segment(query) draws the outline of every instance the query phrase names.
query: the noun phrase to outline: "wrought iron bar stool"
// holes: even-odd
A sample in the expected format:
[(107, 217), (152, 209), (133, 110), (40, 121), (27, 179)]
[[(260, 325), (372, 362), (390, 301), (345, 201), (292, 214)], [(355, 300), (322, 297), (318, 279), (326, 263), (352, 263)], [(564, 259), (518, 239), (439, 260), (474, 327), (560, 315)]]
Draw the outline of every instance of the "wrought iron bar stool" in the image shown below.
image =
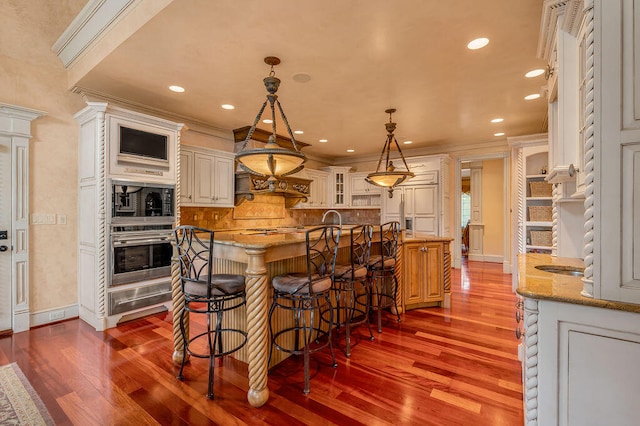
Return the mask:
[(380, 225), (380, 241), (376, 243), (379, 249), (379, 254), (371, 256), (367, 267), (372, 296), (371, 309), (377, 312), (377, 322), (378, 332), (382, 333), (382, 309), (395, 308), (395, 313), (397, 317), (397, 322), (401, 321), (398, 307), (397, 294), (398, 281), (395, 273), (395, 269), (398, 247), (398, 240), (400, 232), (400, 225), (398, 221), (393, 221)]
[[(269, 354), (269, 365), (271, 360), (274, 347), (279, 350), (290, 354), (303, 355), (304, 371), (304, 394), (310, 393), (309, 366), (309, 355), (329, 346), (333, 368), (337, 367), (331, 339), (333, 324), (333, 308), (330, 298), (330, 292), (334, 278), (334, 271), (340, 235), (340, 227), (335, 225), (325, 225), (306, 230), (306, 272), (282, 275), (271, 278), (274, 291), (273, 300), (269, 312), (269, 325), (272, 342)], [(273, 315), (277, 308), (290, 312), (293, 317), (293, 326), (277, 331), (273, 329)], [(326, 309), (329, 311), (329, 324), (326, 330), (322, 327), (321, 312)]]
[[(234, 328), (225, 328), (223, 324), (223, 316), (225, 312), (241, 308), (246, 302), (245, 277), (237, 274), (215, 274), (212, 267), (213, 263), (214, 231), (191, 226), (179, 226), (174, 231), (180, 271), (181, 288), (185, 298), (184, 307), (179, 323), (185, 347), (185, 351), (177, 378), (182, 381), (185, 362), (189, 356), (209, 359), (207, 398), (213, 399), (214, 360), (238, 350), (246, 344), (247, 332)], [(206, 330), (194, 336), (190, 336), (185, 324), (185, 317), (190, 314), (204, 314), (206, 318)], [(195, 328), (191, 321), (189, 329)]]
[(370, 324), (368, 320), (371, 298), (370, 286), (367, 277), (367, 266), (369, 262), (373, 229), (373, 225), (360, 225), (351, 229), (350, 240), (350, 262), (346, 264), (336, 264), (334, 284), (332, 289), (336, 303), (335, 309), (336, 313), (336, 328), (345, 327), (345, 357), (351, 357), (351, 328), (366, 322), (370, 335), (369, 339), (374, 340)]

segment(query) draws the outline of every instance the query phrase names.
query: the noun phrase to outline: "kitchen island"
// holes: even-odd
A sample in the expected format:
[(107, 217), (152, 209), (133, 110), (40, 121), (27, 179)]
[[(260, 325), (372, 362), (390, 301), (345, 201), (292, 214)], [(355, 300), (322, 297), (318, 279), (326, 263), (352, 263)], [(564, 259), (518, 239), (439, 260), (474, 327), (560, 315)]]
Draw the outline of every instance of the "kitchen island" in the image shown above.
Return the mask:
[[(248, 365), (249, 389), (247, 399), (252, 406), (259, 407), (267, 402), (269, 395), (267, 384), (268, 360), (270, 340), (269, 335), (268, 310), (271, 300), (270, 277), (294, 271), (306, 271), (306, 241), (304, 228), (255, 229), (226, 231), (216, 231), (214, 246), (214, 268), (219, 273), (240, 274), (246, 276), (246, 307), (236, 315), (227, 315), (224, 320), (225, 325), (247, 330), (247, 345), (232, 355)], [(181, 290), (177, 262), (172, 263), (172, 289), (174, 332), (174, 362), (180, 363), (184, 354), (184, 346), (179, 329), (179, 318), (183, 308), (184, 301)], [(349, 257), (350, 230), (354, 225), (344, 225), (340, 239), (338, 261), (344, 261)], [(274, 315), (274, 328), (279, 329), (288, 324), (289, 319)], [(272, 365), (279, 362), (287, 355), (274, 350)]]
[[(224, 273), (240, 274), (246, 277), (247, 302), (245, 308), (238, 310), (237, 314), (227, 315), (224, 320), (225, 326), (247, 330), (248, 335), (247, 344), (239, 351), (231, 355), (248, 364), (249, 389), (247, 399), (252, 406), (259, 407), (267, 402), (269, 395), (267, 383), (269, 349), (270, 345), (268, 311), (272, 295), (270, 280), (274, 276), (294, 271), (306, 271), (306, 251), (305, 228), (275, 228), (273, 229), (256, 229), (216, 231), (214, 238), (214, 267), (217, 272)], [(183, 301), (176, 261), (174, 262), (172, 272), (174, 331), (174, 362), (179, 363), (183, 355), (183, 344), (178, 321), (183, 308)], [(426, 237), (407, 241), (414, 245), (429, 242), (446, 246), (447, 250), (441, 252), (443, 265), (440, 269), (443, 279), (437, 285), (446, 294), (450, 293), (450, 257), (447, 252), (450, 238)], [(339, 244), (338, 263), (348, 263), (350, 254), (350, 229), (357, 225), (343, 225)], [(397, 299), (404, 302), (402, 272), (402, 250), (400, 250), (397, 271), (399, 282), (396, 295)], [(279, 316), (277, 312), (273, 321), (276, 330), (289, 326), (292, 320), (285, 315)], [(276, 364), (286, 357), (285, 353), (274, 351), (271, 365)], [(380, 233), (374, 232), (374, 242)], [(372, 247), (372, 253), (376, 252), (375, 243)]]

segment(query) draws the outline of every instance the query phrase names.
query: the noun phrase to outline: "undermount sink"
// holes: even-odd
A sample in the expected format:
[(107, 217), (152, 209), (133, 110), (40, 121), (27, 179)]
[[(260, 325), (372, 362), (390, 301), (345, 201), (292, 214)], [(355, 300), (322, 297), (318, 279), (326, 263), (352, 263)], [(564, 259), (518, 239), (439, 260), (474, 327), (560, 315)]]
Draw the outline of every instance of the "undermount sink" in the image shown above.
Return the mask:
[(584, 269), (576, 267), (559, 265), (539, 265), (534, 268), (544, 271), (552, 273), (583, 277), (584, 275)]

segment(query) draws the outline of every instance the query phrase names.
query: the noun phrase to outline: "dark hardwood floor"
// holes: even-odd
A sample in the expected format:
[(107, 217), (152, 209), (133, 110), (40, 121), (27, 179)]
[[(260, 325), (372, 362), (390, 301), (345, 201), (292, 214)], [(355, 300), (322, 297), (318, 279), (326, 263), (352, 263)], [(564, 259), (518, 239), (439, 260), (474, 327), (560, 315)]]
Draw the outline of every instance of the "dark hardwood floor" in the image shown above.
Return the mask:
[(317, 425), (523, 425), (521, 372), (514, 333), (516, 296), (511, 292), (511, 275), (502, 274), (500, 264), (469, 262), (460, 270), (453, 270), (452, 309), (430, 308), (408, 311), (399, 325), (391, 315), (387, 316), (382, 335), (374, 332), (376, 339), (371, 343), (363, 326), (355, 331), (358, 341), (349, 360), (344, 357), (342, 340), (336, 350), (339, 365), (337, 369), (330, 368), (328, 353), (322, 352), (312, 356), (311, 395), (302, 395), (302, 359), (290, 358), (272, 369), (269, 376), (270, 401), (260, 409), (252, 408), (246, 400), (248, 385), (246, 365), (227, 356), (216, 368), (215, 401), (206, 400), (206, 360), (195, 360), (185, 367), (185, 382), (176, 381), (177, 367), (172, 364), (172, 328), (170, 314), (161, 314), (131, 322), (105, 332), (97, 332), (80, 320), (71, 320), (0, 339), (0, 365), (16, 361), (44, 402), (57, 424), (94, 425), (205, 424), (290, 425), (304, 424)]

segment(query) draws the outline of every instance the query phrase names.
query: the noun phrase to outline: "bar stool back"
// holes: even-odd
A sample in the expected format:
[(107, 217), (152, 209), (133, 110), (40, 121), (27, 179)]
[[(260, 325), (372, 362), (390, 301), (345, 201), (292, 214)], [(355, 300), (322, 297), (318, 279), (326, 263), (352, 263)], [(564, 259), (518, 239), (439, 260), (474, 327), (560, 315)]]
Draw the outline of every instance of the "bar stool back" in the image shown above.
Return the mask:
[[(223, 316), (225, 312), (239, 308), (246, 304), (245, 281), (244, 276), (235, 274), (216, 274), (212, 269), (214, 238), (214, 232), (210, 230), (191, 226), (180, 226), (173, 230), (177, 249), (180, 273), (181, 289), (184, 295), (184, 309), (180, 318), (180, 328), (185, 346), (185, 351), (177, 378), (182, 381), (185, 362), (190, 356), (209, 359), (207, 398), (213, 399), (214, 362), (216, 358), (227, 355), (240, 349), (247, 343), (247, 333), (243, 330), (223, 327)], [(194, 336), (190, 336), (185, 324), (185, 317), (190, 314), (202, 314), (206, 316), (206, 330)]]
[(350, 240), (350, 262), (346, 264), (337, 264), (335, 270), (335, 277), (333, 291), (336, 303), (335, 309), (336, 313), (336, 323), (338, 330), (343, 324), (345, 328), (345, 355), (350, 358), (351, 352), (351, 327), (366, 322), (370, 335), (369, 339), (374, 340), (368, 318), (371, 296), (370, 288), (367, 278), (367, 267), (369, 262), (373, 229), (373, 225), (360, 225), (351, 229)]
[[(337, 367), (331, 340), (331, 333), (333, 326), (333, 308), (330, 298), (330, 291), (334, 278), (334, 271), (340, 235), (340, 227), (335, 225), (325, 225), (306, 230), (306, 255), (307, 271), (277, 276), (271, 279), (274, 291), (273, 300), (269, 312), (269, 324), (272, 342), (269, 354), (269, 364), (271, 360), (273, 348), (290, 354), (303, 355), (304, 369), (304, 394), (310, 393), (309, 366), (309, 355), (329, 346), (332, 359), (332, 367)], [(290, 312), (293, 317), (293, 326), (274, 332), (272, 320), (276, 308)], [(326, 330), (322, 327), (321, 312), (326, 309), (329, 311), (329, 324)]]
[(395, 274), (395, 270), (398, 248), (398, 240), (400, 232), (400, 225), (398, 221), (393, 221), (380, 225), (380, 241), (377, 243), (380, 254), (371, 256), (368, 266), (368, 271), (372, 297), (373, 302), (371, 308), (377, 312), (378, 333), (382, 333), (382, 310), (388, 308), (395, 308), (395, 312), (397, 317), (397, 322), (401, 321), (398, 308), (397, 293), (398, 282)]

